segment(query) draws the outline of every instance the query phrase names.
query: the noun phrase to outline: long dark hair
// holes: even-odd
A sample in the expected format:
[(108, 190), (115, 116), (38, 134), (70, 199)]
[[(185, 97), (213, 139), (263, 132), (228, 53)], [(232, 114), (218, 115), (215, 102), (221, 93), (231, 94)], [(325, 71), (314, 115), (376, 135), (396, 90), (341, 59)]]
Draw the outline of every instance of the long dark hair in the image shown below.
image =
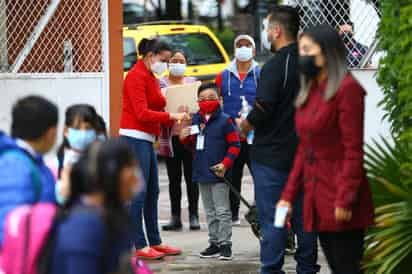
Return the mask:
[[(76, 104), (67, 108), (65, 115), (65, 127), (72, 127), (77, 121), (89, 123), (94, 129), (98, 129), (98, 115), (94, 107), (90, 105), (86, 104)], [(63, 166), (64, 148), (70, 148), (69, 142), (65, 136), (62, 143), (59, 147), (57, 152), (57, 156), (59, 164), (58, 170), (59, 178), (60, 176), (61, 170)]]
[[(324, 56), (326, 63), (326, 67), (328, 74), (327, 86), (326, 88), (324, 97), (326, 101), (334, 97), (338, 89), (341, 82), (348, 72), (346, 61), (346, 49), (342, 40), (338, 32), (332, 27), (328, 25), (319, 25), (303, 32), (300, 37), (307, 36), (317, 44), (320, 46), (322, 55)], [(311, 80), (302, 75), (301, 76), (301, 89), (296, 101), (296, 105), (299, 107), (305, 103), (307, 99), (310, 87)]]
[(126, 167), (136, 165), (136, 160), (128, 145), (125, 142), (118, 139), (112, 139), (102, 143), (100, 142), (93, 143), (73, 166), (70, 176), (70, 196), (65, 206), (69, 211), (83, 195), (99, 192), (104, 193), (104, 214), (106, 222), (111, 232), (118, 232), (123, 230), (128, 222), (128, 216), (125, 208), (124, 203), (121, 199), (119, 191), (119, 186), (121, 171)]

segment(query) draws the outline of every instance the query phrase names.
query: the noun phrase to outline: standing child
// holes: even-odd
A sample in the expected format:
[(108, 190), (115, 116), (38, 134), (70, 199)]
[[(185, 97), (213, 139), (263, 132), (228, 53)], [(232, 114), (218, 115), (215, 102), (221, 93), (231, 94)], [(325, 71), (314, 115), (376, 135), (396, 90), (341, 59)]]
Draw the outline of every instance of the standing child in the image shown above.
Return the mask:
[[(198, 99), (200, 111), (193, 116), (192, 121), (192, 126), (186, 128), (181, 131), (180, 137), (183, 143), (190, 143), (195, 145), (192, 181), (199, 183), (199, 188), (207, 218), (209, 238), (210, 246), (200, 253), (200, 258), (206, 258), (219, 257), (220, 260), (232, 260), (231, 238), (232, 234), (231, 214), (229, 196), (229, 188), (222, 180), (226, 173), (232, 166), (235, 159), (238, 155), (240, 150), (240, 144), (239, 135), (231, 117), (221, 111), (220, 104), (218, 87), (214, 84), (207, 83), (200, 86), (198, 93)], [(210, 168), (215, 170), (213, 173)]]

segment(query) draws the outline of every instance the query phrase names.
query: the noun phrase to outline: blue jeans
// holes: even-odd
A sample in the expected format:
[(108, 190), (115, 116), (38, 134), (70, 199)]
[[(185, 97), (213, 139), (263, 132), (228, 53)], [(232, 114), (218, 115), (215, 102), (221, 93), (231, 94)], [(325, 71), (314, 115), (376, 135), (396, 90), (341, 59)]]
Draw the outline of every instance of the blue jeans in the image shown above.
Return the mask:
[[(268, 166), (252, 161), (252, 167), (255, 185), (256, 206), (257, 206), (259, 222), (261, 226), (263, 237), (260, 244), (261, 248), (260, 253), (262, 266), (261, 269), (261, 274), (285, 274), (282, 270), (284, 262), (285, 250), (287, 242), (287, 228), (278, 228), (274, 227), (274, 220), (276, 205), (287, 181), (288, 173), (276, 170)], [(303, 231), (303, 194), (302, 192), (293, 205), (292, 227), (298, 238), (298, 246), (295, 258), (297, 262), (297, 274), (309, 274), (316, 273), (321, 269), (317, 264), (317, 235), (314, 233), (307, 233)]]
[[(145, 181), (144, 185), (141, 191), (133, 200), (130, 207), (130, 212), (134, 244), (136, 249), (141, 249), (147, 246), (149, 241), (150, 246), (161, 244), (161, 240), (158, 225), (158, 209), (159, 187), (157, 159), (151, 142), (123, 136), (121, 138), (127, 141), (137, 158)], [(143, 217), (145, 224), (145, 228), (147, 235), (148, 242), (147, 243), (143, 228)]]

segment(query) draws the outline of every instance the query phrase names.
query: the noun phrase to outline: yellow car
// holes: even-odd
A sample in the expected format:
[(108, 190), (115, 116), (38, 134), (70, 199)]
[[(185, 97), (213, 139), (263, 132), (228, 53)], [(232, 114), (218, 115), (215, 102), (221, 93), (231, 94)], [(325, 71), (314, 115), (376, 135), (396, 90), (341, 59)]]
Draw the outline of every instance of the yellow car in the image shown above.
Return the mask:
[(152, 38), (157, 37), (166, 42), (174, 49), (182, 50), (186, 55), (188, 65), (186, 75), (195, 77), (199, 80), (204, 81), (210, 81), (214, 80), (217, 74), (227, 67), (230, 61), (227, 53), (218, 39), (206, 26), (198, 25), (194, 25), (182, 22), (174, 22), (160, 21), (158, 22), (151, 22), (140, 24), (133, 26), (127, 26), (123, 28), (124, 69), (125, 73), (129, 70), (137, 60), (138, 56), (137, 50), (139, 42), (144, 38)]

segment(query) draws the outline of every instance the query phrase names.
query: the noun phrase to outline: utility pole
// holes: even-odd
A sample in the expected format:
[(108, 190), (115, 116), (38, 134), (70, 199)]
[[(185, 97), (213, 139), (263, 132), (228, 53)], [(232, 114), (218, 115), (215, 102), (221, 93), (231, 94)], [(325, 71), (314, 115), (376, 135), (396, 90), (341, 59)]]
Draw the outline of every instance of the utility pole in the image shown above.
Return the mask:
[(217, 0), (218, 10), (217, 16), (218, 18), (217, 17), (218, 23), (218, 31), (221, 32), (222, 32), (224, 28), (223, 24), (222, 11), (222, 6), (223, 0)]

